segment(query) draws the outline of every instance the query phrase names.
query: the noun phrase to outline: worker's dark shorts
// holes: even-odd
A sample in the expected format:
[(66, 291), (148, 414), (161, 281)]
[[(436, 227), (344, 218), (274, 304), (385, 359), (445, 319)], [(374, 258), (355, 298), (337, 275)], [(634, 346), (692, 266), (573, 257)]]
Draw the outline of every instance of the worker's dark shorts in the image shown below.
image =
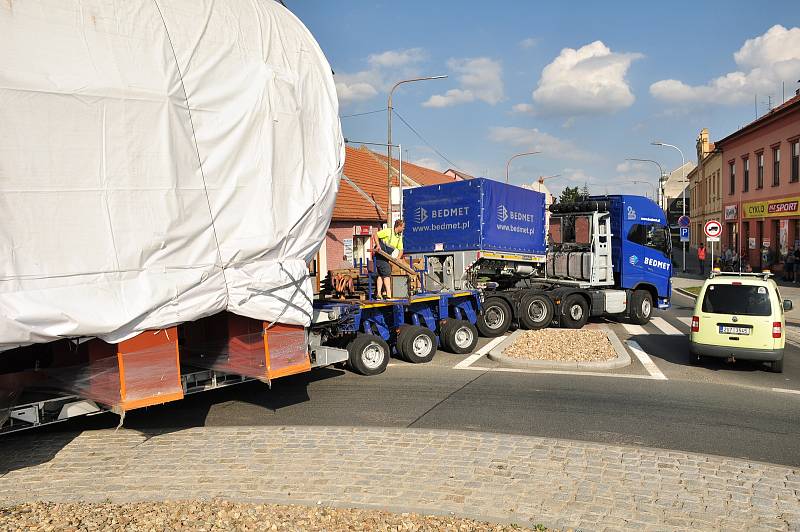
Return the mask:
[(376, 259), (375, 261), (376, 269), (378, 276), (383, 277), (391, 277), (391, 267), (389, 263), (384, 260)]

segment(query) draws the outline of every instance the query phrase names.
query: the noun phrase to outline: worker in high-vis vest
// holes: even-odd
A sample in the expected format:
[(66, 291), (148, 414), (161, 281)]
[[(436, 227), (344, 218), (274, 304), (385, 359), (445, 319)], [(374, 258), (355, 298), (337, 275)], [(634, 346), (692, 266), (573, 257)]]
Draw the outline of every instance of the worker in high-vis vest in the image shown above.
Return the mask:
[(391, 275), (391, 266), (388, 260), (374, 252), (379, 249), (388, 254), (398, 259), (402, 257), (403, 249), (403, 239), (402, 235), (404, 228), (404, 223), (402, 219), (397, 219), (392, 228), (387, 227), (377, 232), (372, 235), (372, 248), (377, 277), (376, 288), (376, 298), (380, 299), (385, 288), (386, 299), (392, 298)]

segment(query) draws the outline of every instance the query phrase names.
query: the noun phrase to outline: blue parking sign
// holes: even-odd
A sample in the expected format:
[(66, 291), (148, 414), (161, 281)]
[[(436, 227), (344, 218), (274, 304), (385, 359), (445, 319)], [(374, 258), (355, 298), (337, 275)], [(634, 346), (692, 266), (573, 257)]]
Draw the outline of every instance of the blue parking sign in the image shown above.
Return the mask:
[(680, 241), (682, 242), (686, 242), (690, 241), (689, 227), (680, 227)]

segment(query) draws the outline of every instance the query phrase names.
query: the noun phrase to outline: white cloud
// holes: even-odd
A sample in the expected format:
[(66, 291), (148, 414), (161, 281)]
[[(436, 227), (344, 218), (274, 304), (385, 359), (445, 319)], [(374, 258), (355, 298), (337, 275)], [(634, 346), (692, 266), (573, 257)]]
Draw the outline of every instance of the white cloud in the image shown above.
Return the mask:
[(489, 131), (489, 139), (495, 142), (503, 143), (533, 151), (541, 151), (543, 156), (551, 158), (583, 160), (590, 159), (591, 155), (578, 148), (575, 144), (568, 140), (563, 140), (535, 128), (531, 129), (516, 127), (491, 127)]
[(709, 103), (738, 104), (752, 101), (753, 95), (757, 93), (765, 94), (776, 90), (781, 81), (795, 81), (800, 71), (800, 28), (796, 27), (788, 29), (780, 25), (775, 25), (762, 35), (748, 40), (742, 46), (734, 55), (734, 59), (740, 70), (734, 71), (713, 79), (703, 85), (689, 85), (681, 81), (673, 79), (661, 80), (650, 85), (650, 92), (655, 98), (674, 103)]
[(452, 59), (448, 61), (448, 68), (458, 75), (459, 88), (449, 90), (444, 94), (436, 94), (422, 104), (427, 107), (446, 107), (479, 100), (494, 105), (504, 99), (504, 88), (502, 78), (502, 67), (499, 62), (486, 57), (466, 59)]
[(380, 67), (395, 68), (422, 61), (426, 58), (426, 52), (421, 48), (413, 48), (404, 50), (391, 50), (378, 54), (371, 54), (368, 58), (368, 63), (374, 67)]
[(524, 49), (529, 49), (534, 47), (540, 42), (540, 38), (530, 37), (529, 37), (524, 39), (519, 42), (519, 46)]
[(338, 98), (342, 104), (352, 102), (366, 100), (371, 98), (377, 94), (377, 89), (371, 84), (364, 82), (347, 83), (343, 82), (337, 82), (335, 85), (336, 87)]
[(537, 110), (542, 114), (562, 115), (599, 114), (612, 113), (632, 105), (635, 99), (625, 78), (632, 61), (644, 56), (637, 53), (614, 53), (601, 41), (596, 41), (578, 49), (566, 48), (549, 64), (544, 68), (537, 87), (533, 92), (533, 99), (538, 105)]
[(437, 160), (432, 158), (426, 157), (422, 158), (411, 160), (412, 163), (422, 167), (441, 172), (445, 170), (444, 166)]
[(402, 50), (391, 50), (376, 54), (368, 55), (367, 62), (370, 68), (353, 73), (338, 72), (334, 77), (339, 100), (342, 105), (354, 102), (367, 100), (382, 92), (387, 92), (390, 87), (391, 80), (414, 76), (418, 73), (416, 69), (418, 64), (426, 59), (426, 52), (420, 48)]
[(512, 106), (512, 111), (516, 113), (526, 114), (534, 112), (534, 105), (527, 103), (519, 103)]

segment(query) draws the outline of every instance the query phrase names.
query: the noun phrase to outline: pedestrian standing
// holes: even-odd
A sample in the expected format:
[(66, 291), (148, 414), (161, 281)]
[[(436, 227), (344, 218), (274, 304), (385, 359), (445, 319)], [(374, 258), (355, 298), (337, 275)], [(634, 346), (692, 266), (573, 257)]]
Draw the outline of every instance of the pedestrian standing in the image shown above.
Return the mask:
[(793, 282), (794, 280), (796, 266), (795, 259), (794, 248), (789, 248), (784, 261), (784, 281)]
[(697, 255), (700, 271), (700, 275), (704, 277), (705, 271), (704, 273), (705, 268), (706, 250), (704, 244), (700, 243), (697, 251)]

